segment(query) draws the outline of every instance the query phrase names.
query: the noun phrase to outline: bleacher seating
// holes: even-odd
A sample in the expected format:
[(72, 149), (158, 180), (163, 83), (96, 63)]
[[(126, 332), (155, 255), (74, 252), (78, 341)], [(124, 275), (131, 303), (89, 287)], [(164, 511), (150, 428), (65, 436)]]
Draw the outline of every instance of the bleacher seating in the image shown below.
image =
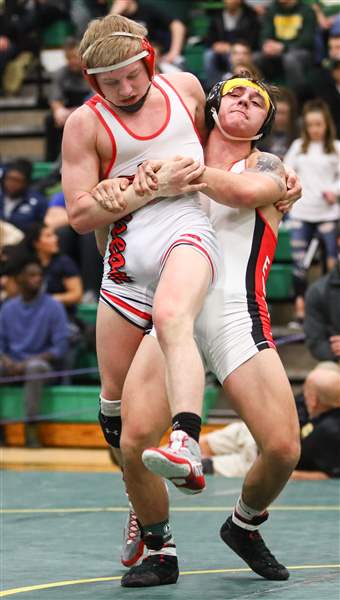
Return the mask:
[(292, 261), (289, 231), (283, 224), (279, 230), (278, 241), (273, 264), (270, 271), (266, 286), (267, 298), (270, 301), (290, 301), (293, 297)]

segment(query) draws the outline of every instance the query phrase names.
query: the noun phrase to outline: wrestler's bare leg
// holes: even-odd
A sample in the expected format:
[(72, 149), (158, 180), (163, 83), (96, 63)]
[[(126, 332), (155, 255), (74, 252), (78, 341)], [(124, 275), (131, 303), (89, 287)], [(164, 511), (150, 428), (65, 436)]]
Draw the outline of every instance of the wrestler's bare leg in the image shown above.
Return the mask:
[(148, 524), (165, 520), (168, 516), (168, 495), (163, 480), (146, 469), (141, 459), (141, 455), (144, 449), (151, 445), (158, 445), (163, 434), (171, 424), (171, 417), (165, 389), (165, 375), (164, 357), (156, 339), (151, 336), (145, 336), (133, 361), (125, 382), (123, 391), (122, 410), (123, 427), (121, 438), (121, 445), (124, 461), (124, 476), (129, 495), (141, 524)]
[(242, 491), (242, 498), (247, 505), (259, 511), (265, 510), (268, 506), (278, 495), (288, 480), (298, 461), (300, 448), (299, 439), (299, 426), (294, 398), (289, 382), (278, 354), (274, 349), (267, 349), (260, 352), (237, 369), (226, 379), (223, 386), (235, 410), (247, 425), (256, 441), (259, 451), (259, 456), (245, 478)]
[(98, 361), (101, 380), (101, 390), (102, 396), (108, 400), (120, 400), (125, 379), (131, 363), (144, 334), (143, 330), (134, 325), (121, 316), (114, 310), (102, 302), (99, 302), (97, 314), (96, 340)]
[(160, 346), (165, 356), (167, 389), (172, 416), (185, 411), (201, 414), (205, 380), (202, 362), (198, 349), (193, 336), (193, 328), (195, 319), (202, 307), (212, 277), (211, 268), (207, 260), (190, 246), (182, 245), (173, 249), (165, 265), (155, 294), (153, 310), (153, 320)]

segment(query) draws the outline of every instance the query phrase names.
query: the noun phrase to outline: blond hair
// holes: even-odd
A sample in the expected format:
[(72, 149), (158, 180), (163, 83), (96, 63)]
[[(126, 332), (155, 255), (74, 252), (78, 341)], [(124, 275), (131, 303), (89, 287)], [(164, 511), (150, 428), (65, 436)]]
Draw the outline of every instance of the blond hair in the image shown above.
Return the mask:
[[(93, 20), (89, 24), (80, 43), (79, 49), (79, 53), (83, 63), (87, 68), (104, 67), (119, 63), (124, 60), (139, 53), (142, 49), (142, 40), (147, 34), (146, 28), (132, 20), (120, 15), (111, 14), (102, 18)], [(115, 32), (123, 32), (138, 36), (136, 38), (124, 36), (110, 36)]]

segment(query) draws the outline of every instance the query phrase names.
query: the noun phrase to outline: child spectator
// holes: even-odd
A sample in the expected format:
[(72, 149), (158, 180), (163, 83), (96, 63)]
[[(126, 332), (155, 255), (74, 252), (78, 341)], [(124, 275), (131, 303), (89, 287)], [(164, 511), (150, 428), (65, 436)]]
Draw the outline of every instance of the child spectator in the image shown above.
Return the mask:
[(47, 207), (47, 199), (39, 192), (34, 190), (30, 187), (31, 179), (32, 165), (29, 160), (22, 159), (19, 159), (7, 165), (2, 178), (0, 194), (0, 219), (8, 222), (21, 230), (25, 231), (28, 227), (34, 223), (40, 223), (43, 221)]
[(260, 27), (256, 12), (246, 4), (244, 0), (224, 0), (224, 8), (220, 10), (214, 10), (211, 20), (207, 36), (205, 41), (209, 48), (205, 53), (204, 58), (204, 68), (206, 75), (208, 88), (224, 77), (224, 74), (231, 70), (230, 57), (231, 45), (240, 40), (246, 40), (253, 51), (258, 47)]
[(46, 118), (45, 122), (46, 142), (46, 161), (56, 161), (60, 152), (63, 128), (68, 117), (77, 107), (81, 105), (86, 97), (90, 95), (91, 91), (86, 81), (83, 76), (80, 58), (78, 54), (78, 41), (73, 38), (68, 38), (64, 44), (64, 51), (67, 64), (54, 73), (51, 91), (49, 97), (49, 101), (51, 112)]
[(32, 259), (26, 259), (17, 264), (15, 275), (20, 295), (6, 301), (0, 309), (0, 376), (35, 376), (34, 379), (26, 381), (23, 389), (26, 415), (25, 438), (25, 444), (29, 447), (39, 447), (40, 443), (37, 434), (37, 427), (36, 418), (38, 413), (44, 380), (36, 378), (37, 374), (41, 374), (57, 368), (68, 347), (67, 319), (63, 306), (56, 300), (42, 291), (42, 270), (40, 264)]
[(326, 255), (327, 271), (335, 266), (337, 258), (337, 222), (340, 216), (338, 198), (340, 191), (340, 141), (335, 139), (335, 127), (327, 106), (323, 101), (315, 100), (306, 103), (303, 110), (303, 119), (301, 137), (294, 141), (285, 157), (285, 164), (295, 169), (300, 178), (303, 191), (302, 197), (293, 207), (290, 213), (289, 225), (290, 229), (294, 267), (295, 315), (296, 321), (302, 323), (304, 316), (304, 295), (306, 287), (306, 266), (305, 259), (307, 250), (312, 238), (316, 236), (322, 241)]
[(262, 52), (258, 54), (255, 61), (267, 80), (276, 80), (282, 71), (288, 87), (292, 87), (296, 93), (300, 91), (305, 80), (305, 75), (313, 60), (316, 26), (316, 20), (313, 10), (301, 0), (274, 0), (272, 6), (268, 9), (263, 21), (262, 34)]

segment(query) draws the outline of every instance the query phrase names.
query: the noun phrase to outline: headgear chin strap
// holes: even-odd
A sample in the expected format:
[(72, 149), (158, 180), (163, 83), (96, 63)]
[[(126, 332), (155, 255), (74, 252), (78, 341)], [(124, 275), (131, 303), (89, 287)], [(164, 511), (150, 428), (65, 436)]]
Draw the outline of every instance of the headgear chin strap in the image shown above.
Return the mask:
[(218, 115), (216, 110), (213, 106), (211, 109), (211, 114), (214, 121), (221, 134), (226, 138), (233, 141), (255, 141), (260, 139), (263, 135), (264, 134), (260, 133), (252, 137), (237, 137), (230, 134), (224, 130), (219, 120)]
[(122, 36), (141, 40), (141, 52), (118, 63), (103, 67), (98, 67), (88, 68), (85, 63), (83, 66), (83, 73), (90, 85), (95, 91), (105, 98), (105, 97), (96, 79), (96, 74), (101, 73), (110, 72), (129, 65), (139, 60), (143, 60), (150, 78), (150, 80), (154, 77), (155, 71), (155, 53), (154, 49), (147, 38), (127, 32), (122, 32), (118, 31), (109, 34), (97, 40), (86, 49), (82, 58), (86, 60), (86, 57), (95, 44), (112, 37), (118, 37)]

